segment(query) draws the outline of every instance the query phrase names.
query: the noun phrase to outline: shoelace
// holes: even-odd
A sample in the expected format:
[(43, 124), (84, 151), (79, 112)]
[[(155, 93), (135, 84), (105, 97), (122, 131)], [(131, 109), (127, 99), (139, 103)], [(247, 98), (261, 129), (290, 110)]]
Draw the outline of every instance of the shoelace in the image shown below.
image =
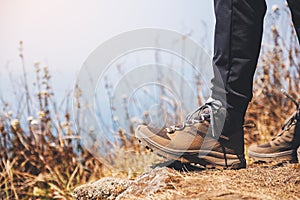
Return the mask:
[(300, 119), (300, 106), (296, 100), (283, 89), (281, 90), (283, 94), (295, 104), (296, 108), (296, 112), (287, 120), (282, 127), (282, 131), (283, 129), (284, 131), (290, 129), (290, 127), (296, 124)]
[(282, 127), (282, 131), (273, 138), (272, 141), (279, 140), (279, 142), (282, 142), (284, 140), (281, 137), (285, 131), (288, 131), (292, 126), (296, 125), (296, 124), (300, 119), (300, 107), (297, 101), (283, 89), (281, 90), (283, 94), (295, 104), (296, 108), (296, 112), (284, 123)]
[(299, 109), (294, 113), (296, 114), (294, 114), (283, 124), (282, 129), (283, 130), (285, 131), (290, 129), (293, 125), (295, 125), (300, 118), (300, 111)]
[(281, 143), (286, 142), (286, 140), (283, 136), (283, 134), (284, 134), (286, 130), (284, 130), (282, 131), (276, 135), (270, 140), (276, 143), (276, 144), (280, 144)]
[(299, 119), (299, 110), (294, 114), (284, 123), (282, 127), (282, 131), (273, 138), (272, 137), (272, 141), (279, 141), (280, 143), (285, 142), (285, 139), (281, 136), (293, 126), (296, 125), (296, 124)]
[[(193, 126), (196, 123), (201, 123), (205, 121), (206, 121), (210, 122), (211, 126), (214, 127), (214, 114), (222, 107), (222, 103), (219, 101), (212, 98), (209, 98), (205, 104), (199, 107), (192, 112), (187, 115), (184, 122), (183, 121), (182, 125), (174, 125), (167, 128), (166, 129), (168, 133), (173, 133), (176, 131), (181, 131), (185, 129), (187, 127)], [(212, 136), (215, 137), (215, 133), (214, 128), (212, 128)], [(194, 118), (193, 117), (197, 112), (198, 114), (198, 116)], [(204, 110), (206, 110), (209, 112), (204, 112)]]

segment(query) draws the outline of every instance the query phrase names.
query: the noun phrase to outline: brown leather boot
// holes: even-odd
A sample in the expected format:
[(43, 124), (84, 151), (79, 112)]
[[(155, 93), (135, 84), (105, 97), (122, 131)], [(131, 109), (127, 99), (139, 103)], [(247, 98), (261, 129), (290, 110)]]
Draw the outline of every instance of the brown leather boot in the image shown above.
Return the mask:
[[(244, 158), (244, 147), (242, 123), (243, 123), (243, 114), (237, 114), (233, 111), (226, 112), (226, 110), (219, 101), (210, 99), (208, 102), (187, 116), (185, 123), (179, 126), (172, 126), (161, 130), (157, 130), (141, 124), (136, 130), (135, 134), (139, 141), (148, 148), (161, 155), (169, 159), (173, 159), (199, 164), (208, 167), (212, 167), (234, 169), (246, 168), (246, 162)], [(226, 135), (224, 131), (229, 131)]]
[(299, 146), (300, 142), (300, 131), (299, 110), (291, 116), (278, 135), (277, 135), (268, 142), (263, 144), (255, 145), (251, 145), (248, 150), (248, 155), (256, 160), (265, 161), (292, 161), (296, 162), (297, 160), (296, 150)]

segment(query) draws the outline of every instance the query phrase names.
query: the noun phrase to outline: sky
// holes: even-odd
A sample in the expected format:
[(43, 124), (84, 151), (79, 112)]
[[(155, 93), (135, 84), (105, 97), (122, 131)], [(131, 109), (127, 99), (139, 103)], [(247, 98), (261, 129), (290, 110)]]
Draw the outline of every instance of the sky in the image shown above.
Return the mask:
[[(214, 23), (213, 4), (213, 0), (84, 0), (0, 0), (0, 95), (4, 96), (11, 93), (10, 88), (7, 83), (11, 84), (7, 78), (10, 71), (12, 73), (16, 82), (19, 82), (19, 78), (22, 68), (19, 57), (18, 48), (19, 41), (23, 41), (24, 47), (25, 65), (30, 80), (33, 75), (33, 62), (40, 61), (42, 66), (48, 65), (50, 72), (53, 76), (52, 81), (54, 86), (54, 90), (58, 92), (59, 96), (66, 90), (72, 88), (77, 74), (84, 62), (93, 50), (105, 41), (116, 35), (128, 31), (136, 29), (149, 27), (173, 30), (183, 34), (191, 33), (190, 37), (204, 47), (207, 52), (212, 52)], [(281, 2), (280, 0), (272, 0), (269, 4)]]
[[(204, 32), (204, 27), (208, 36), (206, 44), (202, 44), (209, 50), (211, 47), (214, 18), (212, 1), (194, 0), (150, 0), (89, 0), (85, 1), (81, 0), (53, 0), (49, 1), (45, 0), (0, 0), (0, 71), (2, 80), (10, 70), (17, 77), (22, 68), (20, 62), (18, 50), (19, 41), (23, 40), (26, 69), (29, 74), (29, 79), (33, 69), (33, 62), (40, 61), (42, 65), (47, 65), (53, 75), (53, 81), (56, 90), (61, 91), (71, 87), (81, 66), (93, 50), (102, 43), (112, 37), (123, 32), (146, 27), (160, 28), (173, 30), (184, 34), (193, 31), (192, 36), (197, 42)], [(2, 94), (8, 92), (2, 85)]]

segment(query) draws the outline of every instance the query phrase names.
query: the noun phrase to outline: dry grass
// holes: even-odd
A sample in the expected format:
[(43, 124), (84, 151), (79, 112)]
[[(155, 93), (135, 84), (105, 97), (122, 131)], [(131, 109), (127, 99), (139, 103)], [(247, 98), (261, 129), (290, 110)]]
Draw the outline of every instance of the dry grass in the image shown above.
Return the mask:
[[(50, 77), (47, 67), (41, 69), (38, 63), (35, 65), (36, 71), (36, 78), (35, 82), (36, 90), (36, 104), (31, 106), (27, 105), (28, 122), (22, 123), (18, 115), (9, 110), (9, 105), (3, 101), (3, 109), (0, 116), (0, 183), (0, 197), (3, 199), (29, 199), (34, 197), (45, 198), (54, 198), (54, 197), (66, 199), (71, 197), (71, 192), (76, 185), (101, 177), (103, 173), (102, 164), (78, 144), (71, 143), (72, 137), (76, 138), (76, 134), (71, 129), (69, 112), (66, 112), (64, 121), (60, 121), (58, 111), (50, 106), (52, 93), (49, 83)], [(30, 95), (28, 87), (25, 87), (26, 101), (29, 105), (34, 97)], [(32, 108), (37, 108), (35, 114)]]

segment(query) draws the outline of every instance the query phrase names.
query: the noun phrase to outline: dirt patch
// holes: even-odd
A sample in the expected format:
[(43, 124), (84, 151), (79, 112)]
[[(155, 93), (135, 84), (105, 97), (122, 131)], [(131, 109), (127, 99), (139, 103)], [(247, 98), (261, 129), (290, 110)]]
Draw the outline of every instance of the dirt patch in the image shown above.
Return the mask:
[(81, 186), (75, 190), (74, 195), (76, 199), (167, 199), (256, 199), (300, 199), (300, 168), (299, 164), (276, 164), (272, 165), (260, 164), (254, 164), (246, 169), (236, 170), (204, 170), (191, 172), (186, 170), (180, 172), (176, 170), (165, 167), (158, 167), (142, 175), (135, 180), (131, 180), (112, 178), (104, 178), (94, 183)]

